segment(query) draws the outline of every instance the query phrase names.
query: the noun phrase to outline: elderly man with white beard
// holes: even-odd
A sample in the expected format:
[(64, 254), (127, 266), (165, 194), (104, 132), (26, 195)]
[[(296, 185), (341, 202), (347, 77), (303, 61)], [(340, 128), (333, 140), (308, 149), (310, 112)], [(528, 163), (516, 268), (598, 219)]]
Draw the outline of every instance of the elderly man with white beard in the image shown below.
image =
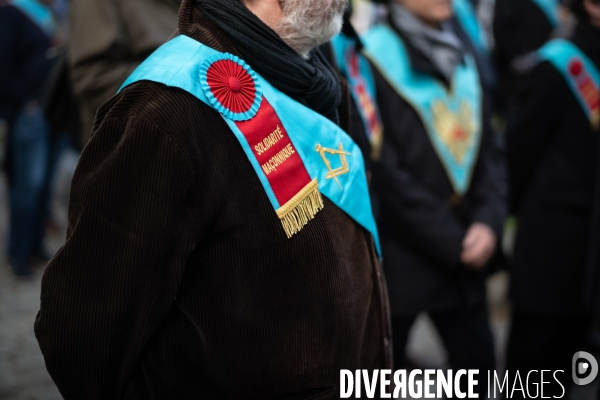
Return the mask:
[(47, 266), (42, 283), (41, 307), (34, 328), (50, 373), (65, 399), (338, 399), (340, 370), (390, 368), (390, 329), (387, 295), (381, 269), (377, 231), (372, 215), (361, 152), (346, 131), (348, 119), (347, 90), (315, 48), (339, 32), (346, 0), (185, 0), (180, 13), (179, 35), (157, 50), (129, 78), (118, 93), (99, 109), (90, 139), (73, 178), (67, 242)]

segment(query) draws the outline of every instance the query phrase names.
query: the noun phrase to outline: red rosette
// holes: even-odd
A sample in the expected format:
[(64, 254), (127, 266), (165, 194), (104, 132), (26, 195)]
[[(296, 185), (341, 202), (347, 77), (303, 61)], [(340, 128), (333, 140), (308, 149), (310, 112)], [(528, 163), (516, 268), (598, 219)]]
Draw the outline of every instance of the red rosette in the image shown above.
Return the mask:
[(249, 119), (253, 117), (258, 109), (262, 96), (255, 74), (243, 61), (236, 57), (229, 54), (223, 54), (219, 58), (207, 60), (207, 63), (203, 66), (201, 74), (204, 91), (212, 105), (221, 113), (226, 117), (236, 121)]

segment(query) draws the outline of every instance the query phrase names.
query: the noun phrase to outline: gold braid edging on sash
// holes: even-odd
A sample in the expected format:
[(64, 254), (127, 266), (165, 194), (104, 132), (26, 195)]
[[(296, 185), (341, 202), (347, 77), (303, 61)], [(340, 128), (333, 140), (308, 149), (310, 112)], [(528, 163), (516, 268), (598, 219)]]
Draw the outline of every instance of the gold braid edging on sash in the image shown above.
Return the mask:
[(300, 231), (319, 211), (323, 209), (324, 205), (322, 197), (318, 188), (318, 179), (314, 179), (307, 185), (290, 200), (276, 211), (277, 215), (280, 219), (287, 236), (289, 238)]

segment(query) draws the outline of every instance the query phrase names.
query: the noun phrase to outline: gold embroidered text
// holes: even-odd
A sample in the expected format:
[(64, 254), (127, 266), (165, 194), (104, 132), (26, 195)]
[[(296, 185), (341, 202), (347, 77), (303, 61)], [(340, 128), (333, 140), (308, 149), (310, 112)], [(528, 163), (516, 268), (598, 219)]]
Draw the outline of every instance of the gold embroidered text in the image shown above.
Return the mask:
[(295, 151), (290, 144), (288, 144), (280, 151), (268, 161), (261, 166), (266, 175), (268, 175), (273, 172), (288, 159), (295, 153)]
[(261, 155), (274, 145), (280, 140), (284, 138), (279, 125), (275, 130), (259, 143), (253, 147), (259, 156)]

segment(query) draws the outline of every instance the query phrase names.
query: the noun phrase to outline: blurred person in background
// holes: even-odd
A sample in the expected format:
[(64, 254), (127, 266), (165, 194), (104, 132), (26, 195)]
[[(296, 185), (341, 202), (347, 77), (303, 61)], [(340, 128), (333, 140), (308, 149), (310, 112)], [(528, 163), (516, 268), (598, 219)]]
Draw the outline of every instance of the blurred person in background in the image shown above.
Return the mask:
[(537, 50), (551, 38), (552, 32), (560, 27), (559, 8), (559, 0), (496, 0), (494, 18), (494, 32), (497, 57), (504, 71), (508, 69), (511, 62), (517, 57)]
[(520, 79), (526, 80), (525, 71), (529, 68), (527, 55), (536, 51), (544, 44), (553, 37), (567, 35), (571, 22), (571, 15), (561, 4), (559, 0), (496, 0), (493, 24), (493, 29), (495, 41), (495, 57), (502, 84), (502, 107), (506, 106), (505, 101), (516, 94)]
[(351, 123), (351, 133), (353, 138), (360, 147), (365, 159), (368, 179), (371, 180), (371, 161), (379, 158), (383, 136), (383, 127), (376, 100), (375, 82), (371, 65), (367, 58), (362, 54), (363, 44), (351, 21), (353, 7), (349, 6), (344, 15), (344, 21), (341, 33), (334, 38), (328, 45), (322, 47), (324, 53), (341, 75), (348, 82), (348, 86), (351, 97), (351, 111), (350, 115)]
[(508, 371), (562, 370), (567, 372), (558, 375), (563, 387), (556, 383), (545, 395), (560, 397), (570, 380), (571, 358), (576, 351), (585, 350), (585, 337), (592, 315), (600, 310), (599, 304), (593, 302), (594, 296), (598, 294), (600, 269), (600, 153), (598, 136), (600, 132), (600, 0), (576, 0), (573, 5), (575, 14), (579, 20), (572, 37), (568, 40), (556, 39), (543, 46), (537, 53), (538, 62), (519, 94), (517, 112), (508, 122), (507, 135), (512, 209), (518, 217), (518, 227), (511, 278), (511, 296), (514, 310), (507, 357)]
[(338, 398), (340, 369), (391, 369), (389, 308), (361, 151), (348, 135), (349, 98), (335, 71), (316, 48), (340, 32), (346, 0), (185, 0), (181, 6), (179, 30), (181, 34), (162, 46), (128, 78), (120, 92), (100, 107), (90, 141), (83, 152), (73, 179), (67, 241), (43, 273), (41, 304), (34, 328), (50, 374), (66, 399), (238, 399), (242, 398), (315, 399)]
[[(380, 225), (385, 268), (391, 302), (395, 368), (405, 368), (404, 354), (410, 330), (419, 313), (427, 312), (433, 321), (449, 354), (451, 368), (490, 370), (495, 368), (493, 340), (488, 321), (485, 284), (486, 268), (496, 253), (505, 215), (505, 175), (497, 136), (491, 129), (485, 110), (482, 84), (473, 53), (477, 51), (472, 43), (460, 39), (465, 33), (457, 33), (458, 25), (450, 22), (453, 16), (452, 2), (435, 0), (395, 0), (389, 4), (389, 25), (376, 26), (363, 39), (366, 54), (375, 67), (377, 97), (385, 132), (380, 159), (373, 164), (373, 180), (381, 205)], [(481, 394), (485, 394), (485, 385), (480, 385)]]
[(45, 194), (50, 178), (49, 166), (50, 150), (49, 128), (41, 106), (41, 98), (48, 74), (52, 66), (52, 57), (54, 46), (55, 25), (51, 9), (52, 0), (14, 0), (0, 7), (0, 112), (8, 123), (7, 167), (9, 186), (10, 228), (8, 251), (11, 265), (15, 275), (23, 277), (31, 275), (31, 256), (46, 258), (43, 242), (47, 212), (47, 203)]
[(79, 145), (83, 148), (89, 139), (95, 114), (101, 104), (115, 94), (121, 85), (139, 64), (157, 48), (164, 43), (176, 32), (178, 12), (181, 0), (71, 0), (70, 19), (71, 25), (69, 54), (73, 87), (80, 102), (82, 131)]
[(366, 57), (362, 54), (363, 44), (351, 21), (353, 10), (351, 2), (344, 14), (342, 31), (328, 43), (321, 46), (321, 50), (332, 65), (346, 81), (350, 96), (350, 115), (340, 117), (348, 119), (350, 123), (349, 133), (360, 148), (363, 155), (374, 215), (377, 217), (379, 208), (376, 192), (372, 188), (372, 161), (379, 159), (383, 137), (383, 125), (376, 101), (375, 82), (371, 64)]

